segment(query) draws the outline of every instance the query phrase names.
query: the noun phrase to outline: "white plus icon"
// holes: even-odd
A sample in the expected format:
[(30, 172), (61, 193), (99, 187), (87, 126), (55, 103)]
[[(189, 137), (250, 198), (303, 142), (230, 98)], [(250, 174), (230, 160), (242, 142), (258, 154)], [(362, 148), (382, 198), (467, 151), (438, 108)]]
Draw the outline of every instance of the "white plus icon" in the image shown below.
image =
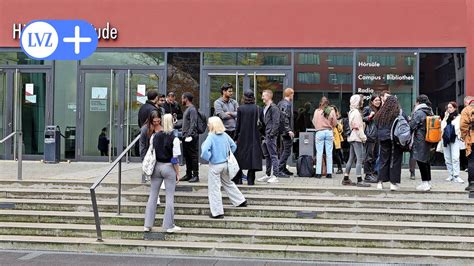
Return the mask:
[(80, 28), (79, 26), (75, 26), (75, 36), (73, 37), (67, 37), (63, 38), (63, 42), (74, 43), (75, 48), (74, 50), (75, 54), (79, 54), (80, 52), (80, 43), (88, 43), (92, 41), (93, 40), (89, 37), (80, 37)]

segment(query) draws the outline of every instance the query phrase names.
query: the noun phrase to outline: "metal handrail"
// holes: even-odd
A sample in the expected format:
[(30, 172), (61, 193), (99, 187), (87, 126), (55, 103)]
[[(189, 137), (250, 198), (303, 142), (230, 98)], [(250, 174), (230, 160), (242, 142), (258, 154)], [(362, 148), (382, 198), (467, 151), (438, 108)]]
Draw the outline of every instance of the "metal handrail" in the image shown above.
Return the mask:
[(18, 133), (15, 131), (13, 132), (6, 137), (1, 140), (0, 139), (0, 144), (2, 144), (7, 140), (11, 138), (16, 134)]
[(128, 152), (136, 143), (140, 139), (140, 135), (138, 135), (121, 154), (117, 157), (109, 168), (106, 172), (101, 178), (97, 179), (95, 183), (90, 187), (90, 191), (93, 210), (95, 220), (97, 236), (97, 241), (102, 241), (102, 234), (99, 214), (95, 190), (107, 176), (115, 167), (118, 163), (118, 196), (117, 215), (121, 215), (121, 169), (122, 171), (121, 164), (123, 158)]
[[(13, 137), (16, 135), (18, 135), (18, 143), (19, 141), (18, 149), (17, 168), (17, 180), (22, 180), (22, 157), (23, 153), (22, 148), (23, 141), (22, 140), (22, 131), (14, 131), (7, 136), (1, 140), (0, 139), (0, 144), (4, 143), (4, 142)], [(16, 147), (14, 147), (14, 151), (16, 152)], [(16, 142), (13, 143), (16, 145)]]

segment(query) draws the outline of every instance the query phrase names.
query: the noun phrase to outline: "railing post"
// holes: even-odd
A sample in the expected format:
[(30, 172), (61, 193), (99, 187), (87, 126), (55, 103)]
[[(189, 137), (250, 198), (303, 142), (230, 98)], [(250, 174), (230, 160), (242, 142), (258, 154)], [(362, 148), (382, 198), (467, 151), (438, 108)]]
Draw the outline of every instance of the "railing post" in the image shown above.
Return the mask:
[(17, 180), (22, 180), (22, 150), (23, 142), (22, 131), (19, 131), (18, 134), (18, 139), (19, 143), (18, 148), (18, 162), (17, 176)]
[(90, 188), (92, 189), (90, 189), (92, 203), (93, 211), (95, 220), (97, 236), (97, 241), (103, 242), (102, 241), (102, 234), (101, 229), (100, 220), (96, 198), (95, 189)]
[(117, 215), (120, 215), (121, 213), (121, 189), (122, 183), (121, 185), (121, 180), (122, 164), (121, 165), (122, 159), (120, 159), (118, 163), (118, 206)]

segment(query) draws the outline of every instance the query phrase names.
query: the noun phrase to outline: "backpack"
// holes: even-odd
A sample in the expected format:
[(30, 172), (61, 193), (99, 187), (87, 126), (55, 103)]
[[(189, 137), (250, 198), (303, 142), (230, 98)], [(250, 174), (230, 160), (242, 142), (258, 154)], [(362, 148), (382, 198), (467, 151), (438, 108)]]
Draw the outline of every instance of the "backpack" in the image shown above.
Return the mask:
[(425, 141), (431, 143), (435, 143), (439, 142), (442, 138), (441, 123), (440, 117), (438, 116), (427, 116), (426, 119), (426, 130)]
[(279, 130), (280, 133), (285, 133), (285, 125), (287, 117), (287, 113), (285, 112), (283, 107), (278, 104), (277, 106), (280, 113)]
[(314, 164), (313, 161), (313, 157), (309, 155), (300, 155), (297, 161), (297, 175), (300, 177), (313, 177), (315, 174)]
[(197, 123), (197, 132), (198, 134), (202, 134), (206, 131), (207, 127), (207, 121), (208, 119), (206, 115), (202, 112), (198, 110), (197, 113), (197, 118), (198, 116)]
[(342, 119), (343, 129), (343, 133), (344, 139), (347, 139), (351, 135), (352, 131), (351, 124), (349, 120), (350, 114), (353, 110), (350, 110), (348, 113), (347, 117)]
[(394, 121), (391, 128), (391, 140), (395, 142), (400, 146), (403, 148), (409, 147), (412, 141), (412, 136), (410, 127), (407, 121), (403, 115), (402, 114), (402, 110), (400, 110), (400, 114), (398, 116)]
[(343, 132), (342, 133), (345, 140), (346, 138), (346, 141), (349, 136), (350, 136), (352, 131), (350, 127), (349, 119), (350, 118), (346, 117), (342, 119)]
[(442, 135), (443, 143), (446, 147), (447, 144), (454, 143), (456, 140), (456, 135), (454, 125), (453, 126), (451, 122), (450, 124), (447, 124), (443, 132), (443, 137)]

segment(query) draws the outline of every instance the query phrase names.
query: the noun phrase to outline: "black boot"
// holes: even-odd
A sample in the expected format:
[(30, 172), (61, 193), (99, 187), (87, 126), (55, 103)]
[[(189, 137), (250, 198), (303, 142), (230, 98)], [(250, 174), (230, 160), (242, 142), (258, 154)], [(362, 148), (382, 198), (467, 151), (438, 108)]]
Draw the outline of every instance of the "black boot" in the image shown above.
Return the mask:
[(236, 175), (232, 180), (236, 185), (241, 185), (242, 183), (242, 178), (243, 174), (242, 170), (239, 170), (239, 171)]
[(196, 183), (200, 181), (199, 178), (199, 176), (195, 175), (197, 176), (193, 176), (189, 181), (191, 183)]
[(470, 191), (470, 192), (474, 191), (474, 182), (470, 182), (469, 184), (465, 189), (466, 191)]
[(192, 177), (192, 176), (190, 173), (189, 175), (187, 174), (181, 178), (180, 181), (189, 181)]
[(255, 171), (253, 171), (249, 170), (247, 174), (247, 181), (248, 185), (254, 185), (255, 183)]

